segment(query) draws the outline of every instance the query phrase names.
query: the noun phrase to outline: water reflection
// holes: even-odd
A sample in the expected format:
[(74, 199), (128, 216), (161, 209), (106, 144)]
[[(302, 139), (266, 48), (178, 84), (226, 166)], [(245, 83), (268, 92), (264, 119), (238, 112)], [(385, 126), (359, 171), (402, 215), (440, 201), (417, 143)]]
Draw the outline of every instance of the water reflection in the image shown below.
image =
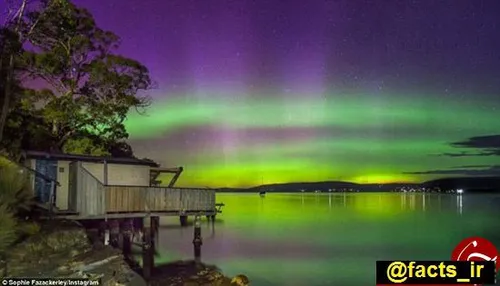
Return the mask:
[(459, 214), (462, 215), (463, 209), (463, 195), (458, 195), (457, 198), (457, 209)]
[[(320, 193), (274, 194), (268, 193), (264, 199), (257, 194), (217, 194), (218, 202), (225, 203), (225, 207), (215, 222), (203, 223), (203, 261), (217, 265), (230, 276), (243, 273), (252, 278), (253, 284), (262, 286), (273, 285), (370, 285), (374, 278), (374, 261), (382, 259), (406, 259), (439, 260), (448, 258), (455, 244), (467, 236), (478, 235), (485, 237), (500, 245), (500, 238), (491, 233), (500, 227), (494, 208), (499, 208), (491, 203), (500, 201), (483, 196), (444, 194), (396, 193)], [(160, 235), (160, 247), (163, 261), (192, 258), (193, 226), (183, 228), (165, 227)], [(178, 217), (163, 222), (178, 225)], [(281, 270), (275, 271), (277, 264)]]
[(427, 194), (423, 194), (422, 197), (422, 210), (425, 211), (426, 209), (426, 202)]
[[(244, 212), (251, 213), (258, 217), (269, 215), (286, 214), (296, 212), (298, 207), (303, 211), (314, 211), (329, 210), (333, 212), (352, 211), (356, 211), (360, 213), (388, 213), (386, 214), (421, 212), (438, 212), (452, 208), (456, 209), (458, 214), (462, 214), (468, 210), (468, 203), (477, 201), (481, 196), (469, 195), (447, 194), (409, 193), (366, 193), (360, 194), (338, 193), (299, 193), (295, 194), (269, 194), (272, 198), (266, 197), (262, 198), (257, 195), (251, 194), (247, 194), (241, 195), (237, 198), (231, 198), (231, 205), (226, 205), (225, 210), (231, 210), (234, 205), (240, 206), (245, 205)], [(226, 203), (219, 194), (220, 202)], [(224, 199), (228, 196), (224, 194)]]
[(213, 239), (215, 238), (215, 221), (213, 220), (207, 220), (207, 222), (210, 226), (211, 233), (210, 238)]

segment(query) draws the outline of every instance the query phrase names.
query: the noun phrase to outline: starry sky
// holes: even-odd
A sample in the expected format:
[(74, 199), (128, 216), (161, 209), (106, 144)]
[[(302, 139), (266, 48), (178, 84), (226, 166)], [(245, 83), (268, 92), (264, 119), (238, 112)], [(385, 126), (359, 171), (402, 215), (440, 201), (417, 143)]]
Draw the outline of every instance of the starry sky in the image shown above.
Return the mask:
[(472, 175), (500, 175), (500, 2), (449, 0), (438, 1), (290, 0), (156, 0), (74, 0), (75, 4), (89, 9), (100, 27), (114, 32), (123, 39), (118, 53), (139, 60), (148, 67), (158, 87), (150, 92), (154, 102), (145, 115), (131, 114), (126, 123), (136, 156), (152, 158), (165, 166), (182, 166), (186, 169), (177, 184), (185, 186), (236, 187), (295, 181), (343, 180), (363, 183), (415, 182), (442, 177)]

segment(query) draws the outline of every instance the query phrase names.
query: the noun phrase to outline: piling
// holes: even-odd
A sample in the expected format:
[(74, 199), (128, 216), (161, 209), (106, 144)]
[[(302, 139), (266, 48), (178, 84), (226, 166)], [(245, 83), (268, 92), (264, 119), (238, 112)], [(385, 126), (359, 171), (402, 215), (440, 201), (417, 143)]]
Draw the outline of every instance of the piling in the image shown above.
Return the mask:
[(123, 251), (124, 247), (124, 223), (123, 225), (124, 220), (119, 220), (119, 225), (118, 238), (117, 242), (118, 246), (119, 249)]
[(201, 259), (201, 248), (202, 244), (201, 229), (200, 217), (199, 216), (195, 216), (194, 231), (194, 236), (193, 240), (194, 252), (195, 261), (199, 263)]
[(143, 227), (144, 223), (143, 218), (134, 218), (133, 220), (133, 224), (134, 232), (141, 232), (143, 231)]
[(181, 215), (180, 218), (180, 222), (181, 226), (187, 226), (188, 219), (187, 215)]
[(108, 221), (109, 231), (109, 244), (114, 247), (118, 248), (120, 247), (119, 242), (120, 229), (120, 225), (119, 220), (115, 219), (113, 219)]
[(121, 237), (121, 248), (124, 255), (126, 259), (130, 259), (132, 254), (132, 243), (133, 221), (132, 219), (124, 219), (121, 223), (120, 229)]
[(154, 268), (154, 255), (152, 245), (152, 221), (150, 216), (146, 216), (143, 221), (143, 245), (142, 249), (143, 263), (143, 276), (146, 281), (150, 281), (153, 268)]
[(99, 224), (99, 231), (98, 231), (100, 239), (102, 239), (104, 245), (109, 245), (110, 238), (110, 234), (107, 220), (101, 220)]
[(151, 221), (152, 239), (152, 247), (154, 254), (156, 251), (158, 246), (159, 232), (159, 224), (160, 220), (158, 216), (153, 216), (155, 217), (151, 217)]

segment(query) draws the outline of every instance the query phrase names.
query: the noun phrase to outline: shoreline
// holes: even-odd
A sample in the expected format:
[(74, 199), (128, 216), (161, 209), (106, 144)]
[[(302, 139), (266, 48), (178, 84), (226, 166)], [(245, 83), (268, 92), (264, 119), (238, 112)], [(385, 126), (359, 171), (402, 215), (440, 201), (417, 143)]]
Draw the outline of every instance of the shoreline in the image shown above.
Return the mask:
[[(148, 285), (142, 275), (142, 270), (137, 260), (125, 256), (121, 250), (103, 244), (96, 240), (87, 229), (75, 222), (54, 220), (55, 221), (40, 221), (40, 231), (24, 240), (13, 245), (0, 268), (3, 277), (14, 278), (28, 277), (33, 278), (45, 278), (50, 277), (59, 278), (101, 279), (101, 286), (114, 286), (119, 285), (142, 286)], [(248, 279), (242, 275), (232, 278), (226, 277), (216, 266), (196, 262), (192, 260), (176, 261), (154, 267), (149, 285), (193, 286), (199, 285), (240, 286), (249, 285)], [(239, 276), (246, 278), (242, 280)], [(242, 281), (247, 283), (238, 283)]]

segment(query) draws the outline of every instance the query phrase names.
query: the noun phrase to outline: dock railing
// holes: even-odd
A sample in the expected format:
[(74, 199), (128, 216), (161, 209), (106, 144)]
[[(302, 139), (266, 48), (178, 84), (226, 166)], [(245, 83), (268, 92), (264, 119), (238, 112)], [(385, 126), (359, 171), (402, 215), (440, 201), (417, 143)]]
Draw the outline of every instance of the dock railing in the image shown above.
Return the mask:
[(106, 202), (106, 213), (137, 212), (154, 212), (158, 213), (165, 212), (216, 212), (215, 197), (215, 190), (205, 189), (178, 188), (158, 187), (123, 186), (105, 186)]
[(105, 185), (83, 166), (80, 162), (76, 162), (75, 169), (73, 169), (74, 182), (70, 186), (70, 197), (75, 198), (74, 206), (74, 210), (78, 215), (83, 217), (94, 216), (101, 216), (109, 214), (128, 213), (166, 213), (201, 212), (209, 214), (216, 213), (215, 190), (207, 189), (179, 188), (144, 186), (116, 185)]

